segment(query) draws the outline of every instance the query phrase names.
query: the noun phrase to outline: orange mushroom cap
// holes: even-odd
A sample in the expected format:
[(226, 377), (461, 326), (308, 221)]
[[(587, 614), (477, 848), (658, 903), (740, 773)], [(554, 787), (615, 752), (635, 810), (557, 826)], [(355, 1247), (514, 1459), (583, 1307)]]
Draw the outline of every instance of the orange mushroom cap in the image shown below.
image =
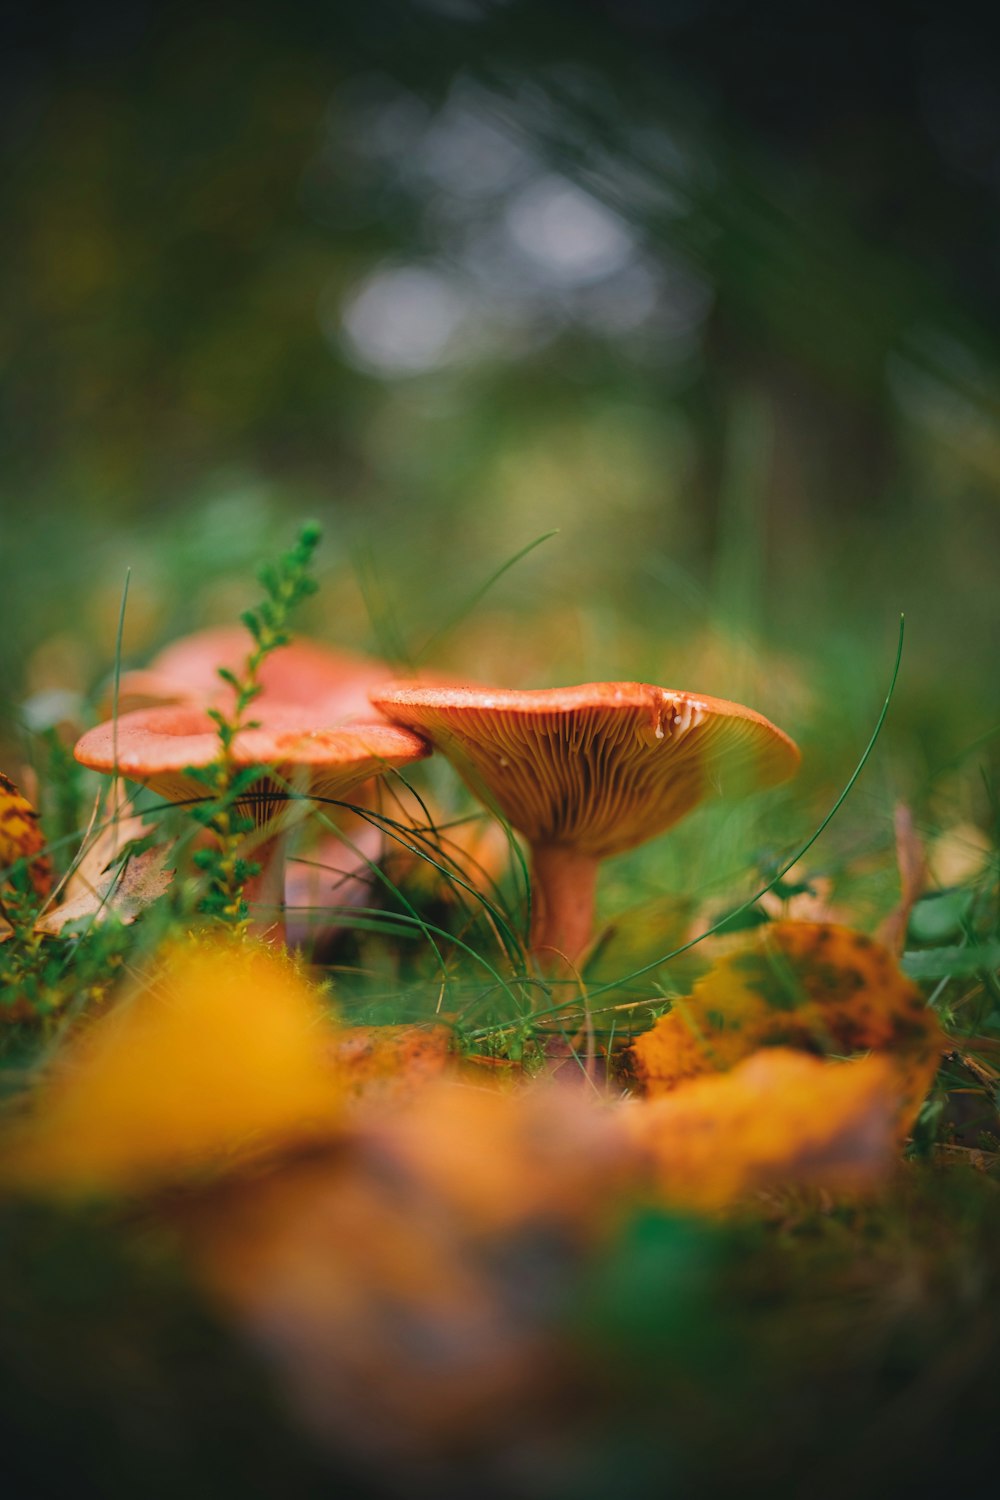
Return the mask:
[(389, 718), (424, 734), (444, 752), (454, 755), (459, 769), (476, 792), (486, 789), (510, 823), (535, 847), (566, 845), (598, 859), (633, 848), (673, 825), (708, 795), (778, 783), (795, 773), (801, 756), (793, 740), (760, 714), (733, 702), (641, 683), (619, 682), (525, 691), (394, 683), (371, 690), (371, 701)]
[[(259, 727), (243, 729), (236, 737), (230, 754), (237, 768), (267, 767), (238, 805), (260, 825), (269, 819), (277, 803), (287, 799), (289, 785), (314, 798), (340, 799), (368, 778), (427, 757), (431, 749), (423, 738), (405, 729), (385, 723), (365, 723), (331, 728), (322, 713), (287, 706), (268, 706)], [(219, 757), (220, 747), (215, 724), (204, 710), (183, 705), (138, 710), (85, 732), (75, 747), (76, 759), (89, 768), (142, 782), (171, 802), (204, 799), (206, 787), (186, 769), (206, 767)]]
[[(372, 717), (367, 690), (390, 677), (390, 668), (379, 660), (328, 646), (320, 642), (297, 637), (294, 641), (269, 653), (259, 669), (260, 701), (322, 709), (329, 718)], [(223, 626), (200, 631), (174, 641), (154, 657), (147, 668), (124, 673), (119, 684), (119, 708), (121, 712), (173, 703), (202, 704), (222, 699), (228, 691), (217, 672), (220, 667), (240, 674), (253, 643), (244, 626)]]

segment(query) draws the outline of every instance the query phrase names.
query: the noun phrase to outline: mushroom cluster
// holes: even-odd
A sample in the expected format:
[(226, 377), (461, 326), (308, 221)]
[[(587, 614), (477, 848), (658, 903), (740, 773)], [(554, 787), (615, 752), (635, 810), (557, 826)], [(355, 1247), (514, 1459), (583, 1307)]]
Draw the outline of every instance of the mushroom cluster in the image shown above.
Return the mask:
[[(229, 751), (234, 771), (263, 768), (237, 801), (236, 810), (254, 824), (247, 844), (261, 870), (244, 887), (255, 928), (274, 939), (284, 938), (286, 885), (297, 894), (313, 885), (362, 898), (369, 860), (381, 854), (381, 842), (361, 831), (359, 847), (328, 834), (319, 843), (314, 869), (329, 864), (343, 873), (334, 881), (304, 880), (299, 872), (286, 869), (283, 815), (290, 795), (321, 801), (367, 800), (373, 779), (429, 754), (425, 740), (388, 722), (369, 704), (368, 690), (390, 676), (388, 666), (376, 660), (301, 638), (271, 651), (261, 665), (253, 708), (254, 728), (241, 729)], [(247, 659), (249, 637), (242, 626), (204, 630), (176, 641), (156, 656), (148, 668), (121, 675), (118, 693), (119, 714), (84, 734), (76, 745), (76, 758), (87, 767), (147, 785), (170, 803), (194, 803), (205, 797), (205, 786), (195, 773), (219, 758), (220, 741), (210, 710), (228, 708), (234, 694), (225, 674), (238, 674)], [(309, 935), (299, 919), (295, 937)]]
[[(260, 770), (236, 801), (236, 811), (252, 821), (255, 832), (255, 857), (261, 872), (246, 883), (246, 898), (275, 916), (270, 925), (283, 929), (285, 874), (282, 816), (290, 795), (325, 801), (343, 800), (370, 779), (425, 757), (430, 751), (425, 741), (413, 732), (383, 722), (329, 727), (324, 717), (291, 706), (270, 707), (263, 723), (238, 733), (229, 752), (235, 770)], [(83, 765), (108, 774), (119, 774), (146, 785), (171, 803), (192, 803), (204, 798), (204, 785), (193, 773), (211, 764), (220, 754), (217, 727), (204, 709), (176, 706), (134, 711), (85, 733), (76, 746), (76, 757)]]
[[(238, 804), (254, 823), (262, 871), (250, 898), (281, 910), (284, 888), (279, 815), (290, 791), (312, 799), (344, 799), (371, 778), (422, 758), (435, 746), (450, 760), (475, 794), (526, 839), (531, 855), (532, 912), (529, 947), (540, 969), (553, 974), (575, 971), (592, 941), (599, 863), (667, 831), (706, 798), (773, 785), (794, 774), (799, 750), (786, 734), (757, 712), (725, 700), (630, 681), (528, 691), (390, 680), (387, 666), (306, 641), (275, 650), (261, 675), (262, 691), (253, 708), (260, 725), (239, 731), (232, 750), (236, 767), (263, 767)], [(189, 637), (164, 651), (146, 671), (122, 677), (121, 700), (131, 710), (83, 735), (75, 752), (84, 765), (144, 783), (172, 802), (203, 797), (203, 784), (189, 770), (210, 764), (220, 750), (209, 708), (223, 697), (218, 668), (235, 669), (246, 644), (238, 631), (220, 630)]]

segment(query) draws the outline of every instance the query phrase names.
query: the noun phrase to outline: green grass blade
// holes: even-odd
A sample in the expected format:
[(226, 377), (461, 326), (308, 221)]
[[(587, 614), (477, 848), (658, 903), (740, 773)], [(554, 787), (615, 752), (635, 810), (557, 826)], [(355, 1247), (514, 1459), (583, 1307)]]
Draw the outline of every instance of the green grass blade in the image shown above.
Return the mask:
[(413, 665), (419, 664), (438, 643), (451, 631), (467, 618), (494, 585), (515, 565), (545, 542), (558, 534), (557, 529), (538, 536), (506, 561), (481, 585), (445, 623), (429, 637), (413, 657)]

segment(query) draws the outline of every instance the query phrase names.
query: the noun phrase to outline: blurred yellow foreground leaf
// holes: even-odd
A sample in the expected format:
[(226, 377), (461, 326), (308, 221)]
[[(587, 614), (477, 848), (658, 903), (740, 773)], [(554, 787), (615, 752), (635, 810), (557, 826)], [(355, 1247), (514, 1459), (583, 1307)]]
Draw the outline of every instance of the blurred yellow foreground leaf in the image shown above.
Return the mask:
[(512, 1432), (544, 1440), (559, 1391), (560, 1348), (553, 1314), (584, 1257), (612, 1233), (645, 1166), (622, 1132), (618, 1110), (581, 1091), (537, 1081), (509, 1094), (438, 1078), (399, 1108), (368, 1112), (334, 1149), (290, 1154), (261, 1171), (239, 1174), (170, 1203), (197, 1277), (217, 1305), (273, 1361), (287, 1400), (321, 1441), (365, 1458), (376, 1453), (399, 1466), (401, 1494), (412, 1482), (405, 1465), (426, 1462), (446, 1444), (509, 1444)]
[(761, 1188), (789, 1184), (853, 1191), (873, 1186), (892, 1160), (894, 1095), (882, 1058), (838, 1065), (771, 1048), (723, 1075), (695, 1080), (663, 1099), (614, 1100), (540, 1079), (507, 1093), (437, 1078), (398, 1107), (356, 1115), (349, 1132), (329, 1147), (272, 1158), (264, 1169), (221, 1178), (168, 1204), (197, 1278), (218, 1306), (272, 1360), (286, 1397), (317, 1438), (337, 1450), (392, 1459), (401, 1473), (451, 1444), (509, 1444), (512, 1433), (543, 1439), (564, 1379), (557, 1310), (582, 1266), (609, 1245), (639, 1207), (714, 1214)]
[(284, 957), (247, 942), (188, 940), (168, 948), (135, 991), (73, 1041), (37, 1094), (31, 1118), (8, 1131), (0, 1175), (9, 1184), (28, 1189), (87, 1192), (142, 1188), (193, 1168), (210, 1165), (329, 1125), (339, 1117), (341, 1091), (326, 1056), (331, 1030), (316, 992)]

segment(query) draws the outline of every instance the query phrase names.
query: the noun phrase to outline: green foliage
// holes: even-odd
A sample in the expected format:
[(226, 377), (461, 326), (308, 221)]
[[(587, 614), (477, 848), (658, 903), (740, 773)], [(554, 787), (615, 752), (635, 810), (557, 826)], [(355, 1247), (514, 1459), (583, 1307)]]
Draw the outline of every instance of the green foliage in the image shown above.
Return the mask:
[(9, 1053), (12, 1033), (7, 1029), (10, 1021), (42, 1023), (41, 1039), (67, 1006), (75, 1014), (105, 997), (115, 985), (135, 941), (133, 932), (110, 913), (100, 922), (88, 920), (68, 925), (58, 937), (43, 935), (36, 927), (38, 900), (24, 891), (13, 899), (5, 898), (3, 909), (14, 931), (0, 947), (0, 1056)]
[(907, 953), (901, 966), (910, 977), (921, 981), (948, 978), (965, 978), (979, 974), (986, 974), (1000, 967), (1000, 940), (963, 946), (956, 945), (939, 947)]
[(260, 767), (236, 768), (232, 750), (239, 731), (256, 726), (246, 715), (261, 690), (259, 672), (269, 654), (290, 642), (289, 623), (295, 608), (316, 591), (317, 585), (310, 571), (321, 534), (318, 525), (304, 525), (293, 548), (275, 563), (264, 564), (257, 575), (266, 593), (261, 603), (241, 616), (252, 640), (242, 673), (219, 668), (219, 677), (233, 690), (233, 704), (226, 709), (210, 708), (208, 712), (217, 729), (220, 756), (206, 768), (188, 768), (187, 774), (204, 786), (207, 798), (191, 809), (194, 819), (215, 837), (208, 848), (196, 851), (192, 859), (204, 878), (205, 888), (198, 905), (202, 913), (236, 927), (247, 921), (248, 909), (243, 893), (247, 880), (261, 871), (259, 865), (239, 853), (246, 834), (253, 830), (253, 821), (239, 811), (239, 803), (262, 772)]
[(955, 936), (961, 931), (964, 919), (968, 916), (971, 903), (970, 893), (963, 888), (930, 893), (919, 900), (910, 915), (908, 926), (908, 936), (916, 942), (929, 944), (940, 943)]
[(0, 912), (12, 929), (8, 941), (0, 945), (0, 1018), (4, 1009), (22, 1019), (30, 1015), (44, 1015), (55, 1009), (57, 990), (42, 938), (35, 930), (39, 902), (31, 883), (26, 866), (23, 862), (8, 872), (0, 902)]

